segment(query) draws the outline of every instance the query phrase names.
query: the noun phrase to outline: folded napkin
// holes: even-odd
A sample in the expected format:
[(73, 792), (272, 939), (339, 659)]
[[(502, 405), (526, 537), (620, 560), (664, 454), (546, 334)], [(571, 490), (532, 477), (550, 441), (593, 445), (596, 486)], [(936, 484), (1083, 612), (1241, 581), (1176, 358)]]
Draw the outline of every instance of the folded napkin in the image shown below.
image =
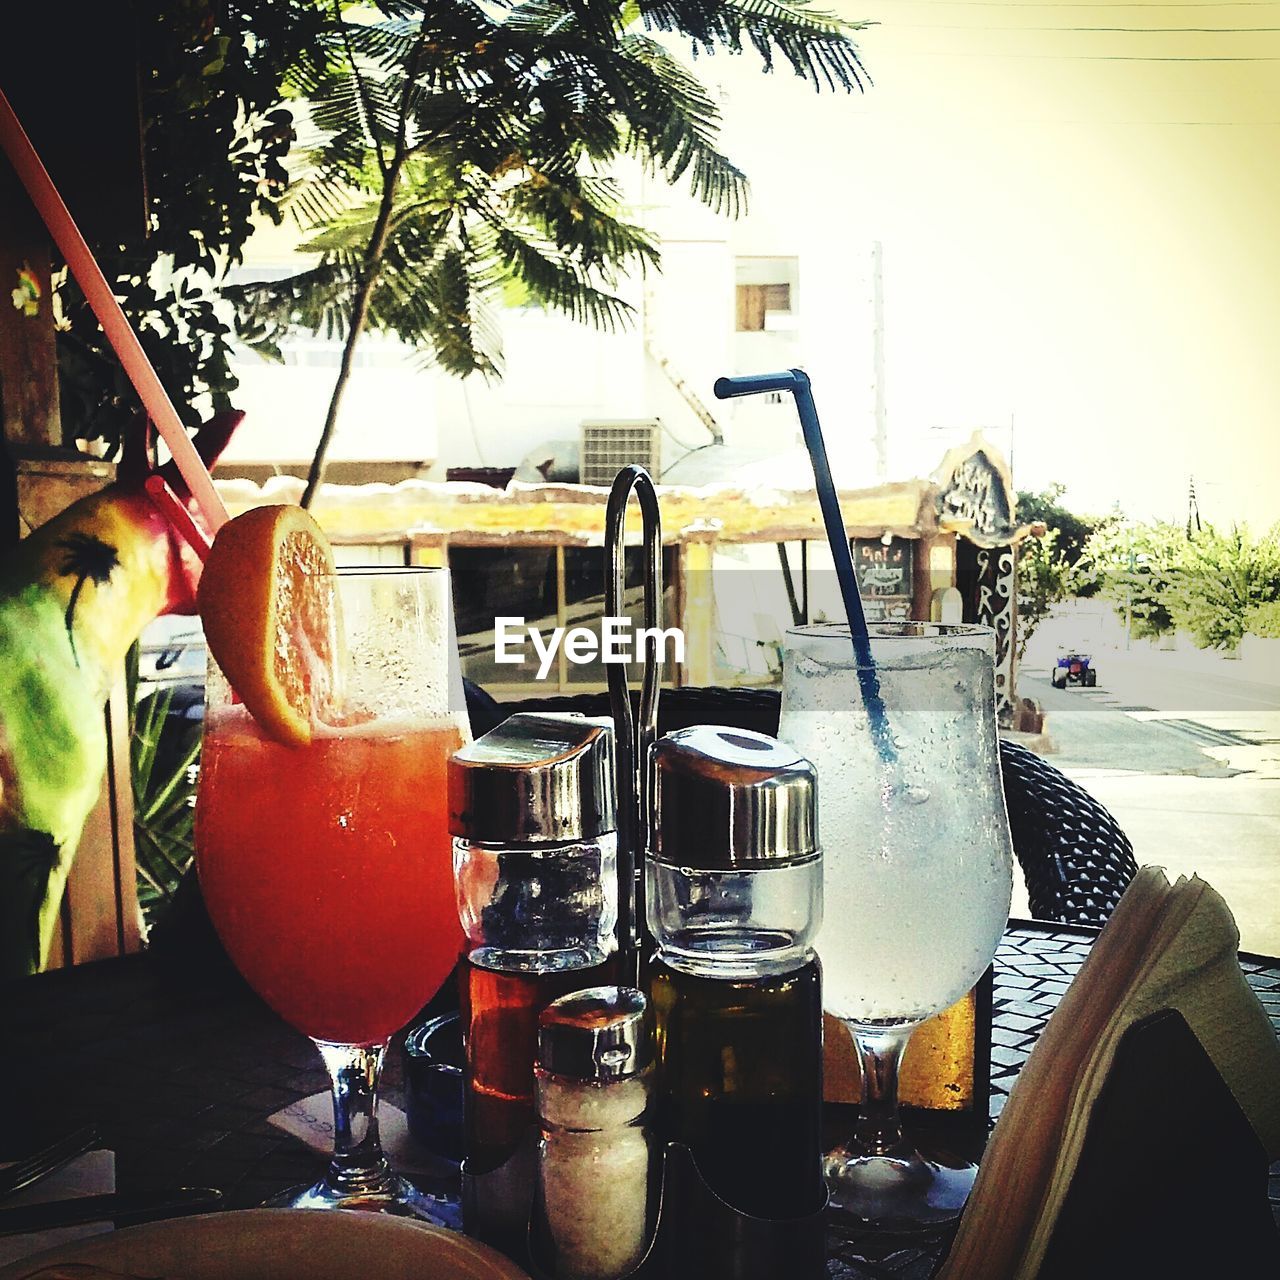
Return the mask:
[[(411, 1176), (415, 1174), (438, 1179), (456, 1175), (456, 1165), (426, 1150), (412, 1138), (404, 1111), (389, 1102), (379, 1101), (377, 1111), (381, 1144), (387, 1159), (396, 1170)], [(312, 1095), (282, 1109), (269, 1118), (269, 1123), (297, 1138), (316, 1151), (327, 1154), (332, 1151), (334, 1129), (331, 1094), (327, 1091)]]
[[(96, 1150), (84, 1154), (34, 1185), (4, 1201), (4, 1208), (14, 1208), (76, 1197), (111, 1193), (115, 1191), (115, 1154), (109, 1150)], [(0, 1266), (50, 1248), (113, 1230), (112, 1222), (108, 1221), (20, 1235), (0, 1237)]]

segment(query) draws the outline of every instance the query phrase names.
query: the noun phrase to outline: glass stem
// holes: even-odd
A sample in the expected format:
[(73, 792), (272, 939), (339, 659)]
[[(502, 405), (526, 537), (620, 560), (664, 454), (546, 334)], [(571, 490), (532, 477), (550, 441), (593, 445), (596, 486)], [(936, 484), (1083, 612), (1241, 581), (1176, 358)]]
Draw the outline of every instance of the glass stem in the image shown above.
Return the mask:
[(325, 1181), (335, 1190), (345, 1195), (384, 1195), (390, 1192), (393, 1176), (380, 1146), (376, 1109), (378, 1083), (388, 1044), (366, 1047), (317, 1041), (315, 1041), (331, 1077), (334, 1120), (334, 1151)]
[(870, 1153), (880, 1155), (888, 1153), (901, 1144), (903, 1139), (898, 1110), (898, 1082), (901, 1060), (914, 1026), (874, 1027), (851, 1025), (861, 1069), (862, 1097), (854, 1141)]

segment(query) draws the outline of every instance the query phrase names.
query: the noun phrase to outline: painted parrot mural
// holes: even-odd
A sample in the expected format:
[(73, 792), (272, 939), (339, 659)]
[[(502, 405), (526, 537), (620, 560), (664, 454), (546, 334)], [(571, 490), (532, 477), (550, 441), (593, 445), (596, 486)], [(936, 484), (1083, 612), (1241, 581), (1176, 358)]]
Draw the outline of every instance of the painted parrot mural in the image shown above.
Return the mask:
[[(132, 452), (126, 452), (114, 484), (78, 501), (12, 548), (0, 563), (0, 979), (35, 972), (45, 964), (67, 877), (84, 824), (99, 796), (108, 758), (103, 706), (128, 650), (148, 622), (162, 613), (194, 614), (200, 561), (145, 495), (145, 438), (141, 432)], [(212, 466), (244, 416), (238, 412), (215, 415), (197, 434), (194, 442), (206, 465)], [(161, 471), (179, 498), (189, 502), (189, 493), (171, 463)]]

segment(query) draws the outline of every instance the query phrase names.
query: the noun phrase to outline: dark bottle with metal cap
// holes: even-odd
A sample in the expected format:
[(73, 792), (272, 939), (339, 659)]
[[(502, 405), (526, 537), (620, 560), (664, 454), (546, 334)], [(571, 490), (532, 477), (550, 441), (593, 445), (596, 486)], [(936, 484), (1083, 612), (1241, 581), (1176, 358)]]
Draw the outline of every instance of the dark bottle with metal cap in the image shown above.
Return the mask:
[(533, 1198), (536, 1125), (533, 1076), (538, 1015), (548, 1003), (569, 991), (611, 980), (616, 939), (617, 897), (613, 732), (610, 721), (563, 714), (518, 714), (452, 756), (449, 767), (449, 803), (458, 909), (468, 945), (461, 992), (464, 1045), (464, 1148), (472, 1195), (463, 1198), (468, 1230), (504, 1248), (524, 1239)]
[(646, 1124), (652, 1068), (651, 1032), (643, 993), (631, 987), (603, 986), (580, 991), (556, 1000), (540, 1014), (538, 1032), (537, 1099), (540, 1122), (537, 1212), (533, 1235), (535, 1253), (557, 1280), (617, 1280), (633, 1271), (646, 1253), (650, 1222), (648, 1203), (650, 1147)]
[(822, 1041), (821, 974), (813, 943), (822, 917), (822, 863), (818, 840), (816, 772), (794, 749), (756, 732), (703, 725), (668, 735), (656, 743), (651, 758), (655, 810), (646, 862), (648, 924), (657, 945), (647, 982), (656, 1024), (655, 1131), (660, 1140), (687, 1143), (708, 1186), (735, 1209), (763, 1218), (801, 1217), (823, 1203), (821, 1166)]

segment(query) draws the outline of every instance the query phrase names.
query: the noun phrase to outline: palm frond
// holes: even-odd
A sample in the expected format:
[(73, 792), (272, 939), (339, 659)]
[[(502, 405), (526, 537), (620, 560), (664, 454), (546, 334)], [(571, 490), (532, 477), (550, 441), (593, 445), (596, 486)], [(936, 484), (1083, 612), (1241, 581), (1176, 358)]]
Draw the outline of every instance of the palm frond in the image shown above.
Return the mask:
[(493, 252), (506, 270), (523, 282), (540, 302), (569, 316), (574, 320), (608, 332), (615, 332), (628, 326), (635, 310), (624, 300), (597, 287), (583, 267), (552, 244), (538, 239), (511, 226), (493, 227)]
[(134, 704), (130, 753), (131, 779), (134, 807), (134, 842), (140, 904), (147, 919), (171, 897), (194, 856), (194, 768), (201, 749), (199, 726), (172, 722), (173, 690), (153, 692)]
[(399, 336), (449, 373), (497, 375), (502, 358), (491, 313), (515, 285), (527, 297), (588, 324), (612, 331), (630, 322), (633, 310), (618, 292), (621, 275), (658, 264), (657, 239), (628, 215), (609, 166), (630, 154), (651, 174), (681, 185), (715, 212), (737, 217), (746, 207), (748, 180), (720, 146), (721, 113), (712, 94), (654, 33), (673, 34), (688, 40), (695, 53), (756, 51), (767, 70), (784, 64), (818, 88), (861, 89), (868, 81), (852, 36), (863, 27), (796, 0), (456, 0), (430, 6), (418, 0), (372, 0), (381, 17), (337, 25), (301, 70), (317, 140), (288, 198), (292, 214), (310, 233), (304, 249), (322, 255), (318, 264), (288, 279), (228, 289), (240, 315), (242, 339), (269, 356), (292, 329), (345, 336), (356, 290), (372, 279), (367, 324)]
[(673, 184), (689, 174), (691, 193), (716, 212), (736, 218), (746, 210), (748, 190), (747, 177), (716, 145), (720, 124), (720, 111), (702, 84), (656, 41), (639, 33), (628, 33), (621, 46), (626, 57), (618, 70), (637, 109), (631, 113), (632, 129), (630, 147)]
[(354, 180), (349, 171), (329, 169), (311, 169), (299, 176), (291, 185), (283, 201), (284, 207), (304, 231), (327, 226), (348, 216), (353, 208), (359, 207), (367, 201), (367, 193), (362, 182)]
[(357, 75), (354, 69), (348, 67), (328, 77), (310, 103), (311, 118), (315, 126), (328, 136), (323, 147), (324, 155), (337, 159), (338, 148), (344, 161), (352, 154), (350, 149), (355, 142), (370, 150), (391, 143), (397, 134), (399, 119), (399, 102), (381, 77), (367, 74)]
[(284, 97), (307, 99), (317, 92), (327, 77), (343, 65), (345, 57), (339, 32), (334, 27), (326, 26), (320, 29), (316, 39), (299, 51), (296, 57), (285, 70), (281, 87)]
[(633, 266), (656, 265), (659, 256), (657, 238), (643, 227), (623, 220), (611, 191), (581, 180), (576, 173), (551, 175), (530, 171), (523, 180), (512, 185), (505, 193), (505, 201), (516, 215), (538, 229), (547, 239), (574, 255), (588, 268), (613, 271)]
[(809, 9), (807, 5), (776, 0), (731, 0), (726, 8), (740, 16), (741, 31), (747, 35), (764, 62), (766, 70), (772, 70), (772, 50), (776, 49), (791, 66), (795, 74), (807, 80), (817, 89), (863, 90), (870, 81), (851, 36), (852, 32), (866, 28), (866, 23), (848, 23), (832, 15)]
[(481, 261), (477, 260), (453, 215), (403, 223), (383, 260), (369, 320), (376, 327), (395, 333), (416, 348), (419, 365), (438, 367), (458, 377), (479, 373), (487, 378), (501, 375), (501, 339), (486, 299), (498, 285)]
[(373, 199), (357, 203), (353, 203), (343, 210), (332, 214), (322, 225), (323, 229), (308, 237), (298, 248), (305, 253), (321, 253), (344, 252), (357, 254), (368, 244), (379, 210), (379, 203)]
[(395, 19), (374, 23), (346, 23), (347, 37), (356, 53), (375, 67), (390, 71), (407, 63), (420, 39), (418, 23), (399, 19)]
[(767, 70), (772, 70), (779, 54), (795, 72), (819, 89), (863, 90), (870, 81), (851, 36), (870, 25), (866, 22), (848, 21), (809, 5), (802, 0), (635, 0), (636, 9), (646, 28), (689, 37), (695, 52), (713, 53), (719, 46), (739, 54), (747, 43), (758, 52)]
[(327, 254), (315, 266), (284, 279), (249, 283), (226, 288), (222, 293), (236, 308), (238, 338), (247, 346), (268, 358), (279, 358), (279, 342), (292, 332), (316, 333), (332, 340), (344, 337), (350, 320), (353, 296), (361, 271), (361, 255), (334, 251)]

